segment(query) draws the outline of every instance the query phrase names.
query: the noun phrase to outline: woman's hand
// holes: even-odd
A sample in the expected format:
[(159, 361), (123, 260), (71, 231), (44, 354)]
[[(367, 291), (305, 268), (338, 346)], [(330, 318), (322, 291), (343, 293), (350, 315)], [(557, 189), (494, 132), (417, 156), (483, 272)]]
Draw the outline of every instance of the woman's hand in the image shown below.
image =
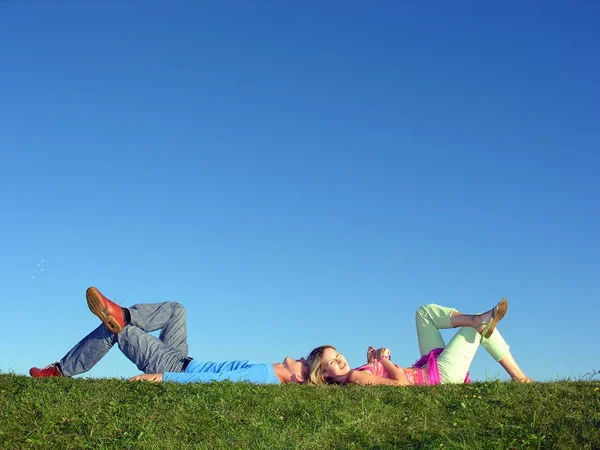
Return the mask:
[(376, 355), (378, 360), (385, 359), (391, 359), (391, 353), (389, 349), (384, 347), (377, 349), (377, 353)]
[(163, 373), (158, 373), (160, 374), (143, 374), (130, 378), (129, 381), (143, 381), (158, 382), (162, 382), (163, 378)]
[(369, 346), (367, 352), (367, 363), (369, 364), (373, 362), (373, 361), (377, 359), (377, 351), (373, 346)]

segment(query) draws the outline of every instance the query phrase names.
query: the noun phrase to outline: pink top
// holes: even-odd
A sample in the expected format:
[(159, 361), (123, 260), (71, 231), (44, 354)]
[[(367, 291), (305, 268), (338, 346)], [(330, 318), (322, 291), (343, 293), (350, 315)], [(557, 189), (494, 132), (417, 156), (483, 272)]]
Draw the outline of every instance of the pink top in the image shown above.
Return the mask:
[[(420, 385), (424, 383), (422, 369), (414, 367), (412, 368), (402, 368), (396, 365), (403, 373), (409, 385)], [(377, 376), (390, 379), (389, 375), (383, 364), (376, 360), (371, 363), (369, 363), (354, 369), (358, 371), (368, 371)]]
[[(428, 385), (436, 385), (441, 383), (441, 379), (437, 363), (437, 358), (444, 349), (442, 348), (437, 348), (432, 350), (427, 354), (423, 356), (412, 366), (418, 368), (423, 368), (423, 370), (427, 370), (428, 378)], [(467, 371), (467, 373), (463, 383), (470, 383), (470, 375)]]
[[(402, 368), (397, 365), (394, 365), (401, 369), (410, 385), (420, 385), (424, 384), (423, 370), (427, 370), (428, 380), (428, 385), (436, 385), (441, 383), (441, 379), (437, 363), (437, 358), (444, 348), (436, 348), (420, 358), (411, 368)], [(383, 365), (377, 359), (371, 363), (369, 363), (354, 369), (358, 371), (368, 371), (375, 375), (385, 378), (391, 378)], [(470, 375), (468, 372), (463, 383), (470, 383)]]

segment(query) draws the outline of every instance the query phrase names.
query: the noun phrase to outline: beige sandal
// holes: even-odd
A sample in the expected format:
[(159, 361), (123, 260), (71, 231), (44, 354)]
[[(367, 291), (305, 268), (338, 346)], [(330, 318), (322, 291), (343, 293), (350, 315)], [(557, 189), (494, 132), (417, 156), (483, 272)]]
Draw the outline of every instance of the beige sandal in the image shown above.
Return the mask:
[(485, 338), (489, 338), (495, 329), (498, 322), (503, 318), (507, 311), (508, 305), (507, 299), (503, 298), (494, 308), (492, 311), (492, 315), (490, 320), (485, 326), (481, 332), (482, 339)]

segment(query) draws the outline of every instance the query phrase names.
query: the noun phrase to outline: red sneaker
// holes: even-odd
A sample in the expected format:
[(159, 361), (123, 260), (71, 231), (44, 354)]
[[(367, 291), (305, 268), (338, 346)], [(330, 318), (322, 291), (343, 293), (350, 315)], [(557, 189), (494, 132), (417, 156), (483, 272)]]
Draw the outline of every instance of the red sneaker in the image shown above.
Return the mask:
[(59, 368), (57, 363), (53, 363), (41, 369), (36, 367), (31, 368), (29, 371), (30, 376), (36, 378), (57, 377), (61, 377), (63, 376)]
[(103, 323), (111, 332), (118, 333), (127, 325), (125, 321), (122, 307), (103, 296), (97, 288), (93, 287), (89, 287), (86, 292), (87, 303), (90, 309)]

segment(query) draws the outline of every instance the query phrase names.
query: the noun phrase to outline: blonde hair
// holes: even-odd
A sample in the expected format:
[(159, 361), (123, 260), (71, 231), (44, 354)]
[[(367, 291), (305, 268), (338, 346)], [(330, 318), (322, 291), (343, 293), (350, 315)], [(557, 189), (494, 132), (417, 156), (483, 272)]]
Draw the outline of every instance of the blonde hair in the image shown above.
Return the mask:
[(315, 348), (311, 351), (307, 359), (307, 363), (309, 367), (309, 378), (308, 380), (309, 384), (319, 385), (320, 384), (328, 384), (334, 381), (324, 377), (324, 368), (322, 363), (322, 359), (323, 355), (326, 350), (331, 349), (337, 352), (337, 349), (330, 345), (326, 345)]

